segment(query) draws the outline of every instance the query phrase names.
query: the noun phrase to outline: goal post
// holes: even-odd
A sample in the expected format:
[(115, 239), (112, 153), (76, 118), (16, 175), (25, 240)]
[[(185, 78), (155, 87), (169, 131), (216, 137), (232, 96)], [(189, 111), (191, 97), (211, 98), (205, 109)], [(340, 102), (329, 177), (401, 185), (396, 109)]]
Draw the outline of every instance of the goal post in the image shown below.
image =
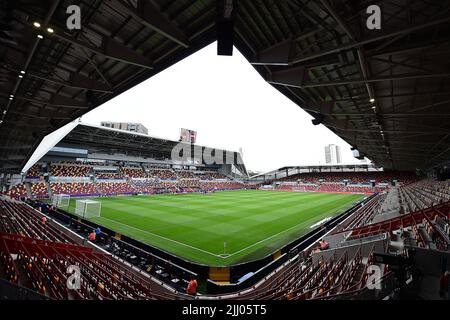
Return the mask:
[(52, 198), (52, 205), (58, 208), (68, 208), (70, 203), (70, 195), (64, 194), (54, 194)]
[(76, 202), (75, 213), (76, 215), (89, 219), (95, 217), (100, 217), (101, 213), (101, 202), (92, 200), (77, 200)]

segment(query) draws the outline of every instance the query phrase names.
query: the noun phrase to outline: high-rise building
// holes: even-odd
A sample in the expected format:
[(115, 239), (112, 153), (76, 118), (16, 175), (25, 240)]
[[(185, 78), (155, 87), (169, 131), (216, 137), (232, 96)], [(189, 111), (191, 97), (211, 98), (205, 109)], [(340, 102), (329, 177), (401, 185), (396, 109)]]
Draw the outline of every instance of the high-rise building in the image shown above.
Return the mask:
[(146, 127), (139, 123), (114, 122), (110, 122), (102, 121), (100, 126), (122, 130), (139, 133), (146, 134), (148, 134), (148, 130)]
[(340, 147), (336, 145), (332, 144), (325, 146), (325, 160), (327, 164), (340, 164), (341, 162), (341, 160)]

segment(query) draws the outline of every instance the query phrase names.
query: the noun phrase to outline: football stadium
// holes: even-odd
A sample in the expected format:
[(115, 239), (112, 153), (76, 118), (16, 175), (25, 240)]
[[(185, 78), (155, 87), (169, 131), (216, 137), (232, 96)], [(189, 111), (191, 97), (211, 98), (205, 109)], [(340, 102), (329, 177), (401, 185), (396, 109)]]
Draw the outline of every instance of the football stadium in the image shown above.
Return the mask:
[[(0, 300), (184, 300), (188, 301), (251, 300), (318, 300), (449, 300), (450, 260), (450, 7), (450, 1), (256, 0), (171, 0), (19, 1), (0, 0)], [(237, 49), (267, 83), (312, 117), (314, 128), (325, 127), (348, 144), (355, 159), (366, 160), (347, 165), (341, 162), (291, 165), (253, 173), (240, 152), (197, 143), (195, 130), (181, 129), (179, 141), (155, 136), (139, 123), (85, 123), (79, 118), (213, 43), (219, 56), (232, 56)], [(45, 143), (51, 134), (62, 128), (69, 128), (52, 143)], [(339, 157), (339, 149), (325, 149), (326, 158)], [(210, 110), (211, 120), (221, 116)], [(222, 95), (234, 95), (225, 87)], [(169, 90), (177, 96), (176, 85)], [(283, 112), (275, 121), (283, 122)]]

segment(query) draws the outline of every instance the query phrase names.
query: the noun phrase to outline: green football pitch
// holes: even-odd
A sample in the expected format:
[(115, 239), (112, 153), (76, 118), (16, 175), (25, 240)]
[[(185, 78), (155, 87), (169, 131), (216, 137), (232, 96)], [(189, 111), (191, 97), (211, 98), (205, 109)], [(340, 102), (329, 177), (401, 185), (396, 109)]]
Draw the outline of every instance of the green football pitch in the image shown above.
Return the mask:
[[(261, 258), (278, 250), (286, 244), (311, 231), (313, 225), (327, 218), (332, 217), (344, 211), (365, 196), (349, 194), (331, 194), (263, 191), (257, 190), (240, 190), (238, 191), (224, 191), (208, 194), (199, 194), (195, 193), (178, 195), (165, 194), (161, 195), (89, 198), (100, 201), (102, 206), (100, 217), (91, 218), (92, 221), (118, 232), (171, 253), (179, 257), (194, 262), (214, 266), (228, 266)], [(69, 212), (74, 212), (76, 199), (71, 198)]]

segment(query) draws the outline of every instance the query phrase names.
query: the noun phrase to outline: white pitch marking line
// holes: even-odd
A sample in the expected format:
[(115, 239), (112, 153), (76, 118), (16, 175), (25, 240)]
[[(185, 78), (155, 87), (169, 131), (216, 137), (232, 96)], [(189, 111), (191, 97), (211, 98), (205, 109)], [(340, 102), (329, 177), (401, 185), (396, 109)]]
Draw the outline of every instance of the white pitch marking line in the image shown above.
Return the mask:
[(184, 243), (168, 238), (149, 232), (145, 230), (144, 230), (128, 225), (122, 223), (114, 220), (103, 217), (100, 218), (105, 219), (124, 226), (130, 228), (149, 234), (153, 236), (158, 237), (165, 240), (170, 241), (171, 241), (180, 245), (182, 245), (208, 254), (217, 257), (224, 259), (225, 258), (221, 256), (204, 250), (199, 248), (194, 247), (190, 245)]
[[(244, 248), (229, 255), (228, 257), (230, 257), (236, 254), (244, 251), (258, 244), (270, 239), (279, 235), (285, 232), (295, 228), (303, 224), (309, 220), (307, 220), (305, 221), (300, 223), (282, 231), (267, 238), (263, 239)], [(344, 207), (344, 205), (343, 205), (340, 207)]]
[[(117, 221), (113, 220), (103, 217), (100, 218), (105, 219), (122, 225), (126, 227), (132, 228), (151, 235), (182, 245), (190, 248), (196, 250), (224, 259), (226, 259), (236, 254), (244, 251), (252, 247), (265, 241), (275, 237), (285, 232), (295, 228), (302, 224), (304, 224), (306, 221), (300, 223), (271, 236), (261, 240), (246, 247), (235, 252), (231, 254), (227, 254), (225, 257), (223, 254), (215, 254), (204, 250), (199, 248), (194, 247), (184, 243), (168, 238), (149, 232), (141, 229), (124, 224)], [(344, 207), (344, 205), (343, 204), (342, 206), (338, 208)]]

